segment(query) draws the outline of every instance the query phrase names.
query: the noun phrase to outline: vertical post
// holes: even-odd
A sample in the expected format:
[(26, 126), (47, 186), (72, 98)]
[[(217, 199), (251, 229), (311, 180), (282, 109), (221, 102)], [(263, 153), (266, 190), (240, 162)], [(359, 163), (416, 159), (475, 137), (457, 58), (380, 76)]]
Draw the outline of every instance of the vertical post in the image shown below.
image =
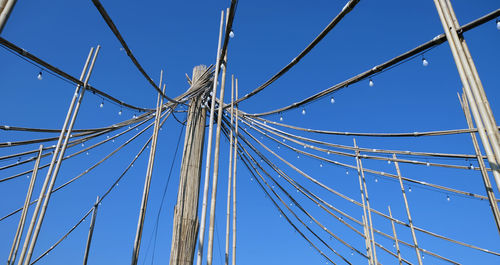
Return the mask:
[(399, 246), (399, 242), (397, 236), (395, 225), (392, 215), (391, 209), (389, 205), (388, 208), (391, 223), (394, 237), (395, 241), (395, 245), (396, 247), (398, 260), (400, 265), (402, 265), (402, 261), (401, 254)]
[[(188, 110), (186, 126), (186, 131), (178, 190), (177, 201), (174, 211), (174, 219), (170, 259), (170, 265), (192, 265), (196, 246), (196, 239), (199, 225), (199, 221), (197, 217), (198, 213), (199, 194), (201, 177), (206, 115), (206, 110), (203, 106), (203, 92), (198, 97), (192, 98)], [(198, 83), (205, 83), (205, 81), (200, 79), (206, 71), (207, 67), (203, 65), (193, 68), (192, 83), (193, 88)], [(205, 90), (210, 89), (207, 86)], [(206, 74), (206, 78), (210, 78)]]
[[(27, 234), (19, 260), (18, 265), (22, 264), (27, 265), (29, 264), (45, 214), (52, 191), (64, 154), (67, 144), (69, 140), (74, 123), (76, 119), (81, 102), (100, 47), (98, 45), (95, 54), (93, 47), (91, 49), (80, 78), (81, 82), (86, 74), (83, 87), (77, 85), (60, 134), (53, 155), (46, 177), (44, 181), (36, 207), (29, 226)], [(93, 52), (94, 55), (89, 67), (89, 63)], [(39, 210), (41, 210), (38, 221), (37, 218)], [(87, 71), (87, 67), (89, 68), (88, 73)]]
[(205, 228), (207, 207), (209, 187), (210, 172), (211, 158), (212, 140), (213, 130), (213, 125), (215, 110), (215, 104), (217, 88), (217, 83), (220, 65), (221, 48), (222, 36), (224, 20), (224, 11), (221, 11), (221, 17), (219, 35), (215, 72), (212, 92), (211, 95), (211, 104), (209, 122), (209, 129), (207, 147), (207, 151), (205, 169), (204, 185), (203, 194), (202, 209), (200, 227), (198, 244), (197, 257), (196, 265), (201, 265), (202, 261), (202, 257), (204, 245)]
[(97, 212), (98, 208), (99, 200), (99, 196), (97, 196), (97, 198), (93, 208), (90, 226), (87, 240), (85, 252), (84, 254), (83, 265), (86, 265), (88, 260), (88, 257), (94, 229)]
[(210, 208), (210, 222), (208, 239), (207, 254), (207, 265), (212, 265), (213, 254), (214, 236), (215, 223), (216, 201), (219, 167), (220, 142), (221, 134), (221, 122), (222, 122), (224, 98), (227, 63), (226, 56), (227, 58), (227, 50), (224, 56), (221, 80), (221, 85), (219, 101), (218, 114), (216, 133), (216, 141), (214, 149), (214, 163), (212, 185), (212, 190)]
[(40, 144), (37, 157), (32, 174), (29, 186), (25, 200), (21, 216), (18, 225), (14, 239), (9, 255), (7, 262), (7, 265), (14, 264), (24, 228), (26, 219), (33, 190), (36, 179), (40, 161), (43, 149), (43, 145)]
[(353, 137), (354, 146), (356, 150), (356, 156), (358, 175), (360, 183), (361, 190), (362, 194), (364, 191), (364, 200), (362, 196), (362, 198), (366, 203), (366, 209), (364, 209), (365, 215), (366, 217), (366, 212), (368, 213), (367, 217), (367, 221), (369, 233), (369, 237), (370, 247), (372, 255), (373, 261), (372, 259), (373, 264), (377, 265), (378, 263), (376, 253), (374, 237), (372, 220), (370, 203), (363, 169), (362, 162), (359, 156), (359, 151), (355, 140)]
[[(230, 142), (229, 156), (228, 175), (227, 199), (226, 222), (226, 227), (225, 250), (225, 265), (229, 265), (229, 247), (230, 225), (231, 199), (232, 175), (232, 164), (233, 154), (232, 156), (233, 148), (233, 130), (234, 129), (230, 128), (230, 134), (229, 138)], [(232, 128), (233, 124), (234, 92), (234, 75), (232, 75), (231, 82), (231, 94), (230, 117), (230, 122)]]
[(487, 157), (497, 185), (497, 189), (500, 189), (500, 136), (497, 129), (495, 121), (490, 109), (476, 69), (474, 65), (463, 36), (459, 36), (457, 32), (458, 23), (450, 2), (443, 0), (434, 0), (442, 24), (456, 64), (464, 90), (470, 104), (471, 110)]
[[(477, 160), (480, 168), (485, 188), (492, 211), (499, 233), (500, 233), (500, 213), (497, 202), (496, 197), (493, 191), (489, 177), (476, 136), (474, 132), (470, 133), (473, 143), (474, 149), (476, 153)], [(458, 95), (459, 100), (466, 118), (469, 129), (474, 129), (472, 119), (470, 114), (469, 107), (467, 100), (463, 93), (462, 98)]]
[[(139, 255), (141, 241), (142, 237), (142, 233), (148, 201), (152, 175), (155, 157), (156, 151), (156, 147), (158, 135), (160, 124), (160, 119), (163, 102), (163, 98), (160, 93), (158, 93), (154, 127), (147, 169), (142, 199), (135, 239), (134, 244), (131, 264), (136, 265)], [(160, 82), (158, 87), (162, 88), (163, 69), (160, 75)]]
[(369, 265), (373, 265), (371, 250), (370, 239), (370, 235), (368, 229), (368, 225), (366, 219), (366, 215), (363, 214), (362, 217), (363, 227), (363, 231), (365, 239), (365, 243), (368, 259), (368, 263)]
[(419, 264), (419, 265), (423, 265), (420, 250), (418, 246), (417, 240), (413, 224), (406, 195), (405, 189), (403, 184), (400, 170), (396, 155), (394, 153), (393, 155), (394, 163), (398, 176), (398, 178), (405, 205), (405, 207), (412, 235), (414, 246), (415, 244), (415, 249), (417, 256)]
[(18, 0), (0, 0), (0, 34), (1, 34), (6, 23), (11, 13), (13, 8), (17, 1)]
[[(238, 110), (237, 105), (234, 111), (235, 119), (235, 138), (234, 142), (233, 163), (233, 175), (232, 173), (233, 181), (233, 225), (232, 230), (233, 230), (232, 253), (232, 265), (236, 265), (236, 212), (237, 214), (236, 205), (236, 180), (237, 164), (238, 142)], [(236, 79), (235, 96), (235, 100), (238, 100), (238, 79)]]

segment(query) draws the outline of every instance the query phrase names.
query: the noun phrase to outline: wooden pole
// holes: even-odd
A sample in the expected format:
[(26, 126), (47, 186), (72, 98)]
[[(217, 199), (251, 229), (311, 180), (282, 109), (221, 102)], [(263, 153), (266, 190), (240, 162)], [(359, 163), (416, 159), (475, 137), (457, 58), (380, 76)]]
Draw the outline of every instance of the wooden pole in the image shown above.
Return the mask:
[(484, 92), (481, 85), (477, 71), (473, 66), (472, 59), (466, 44), (463, 40), (463, 36), (459, 37), (456, 31), (458, 23), (450, 2), (443, 0), (434, 0), (441, 21), (457, 67), (464, 90), (470, 104), (471, 109), (482, 143), (497, 185), (497, 189), (500, 189), (500, 138), (493, 115), (488, 109), (489, 105)]
[[(23, 245), (23, 249), (17, 265), (29, 265), (33, 252), (41, 227), (52, 191), (61, 164), (63, 159), (64, 155), (80, 105), (84, 95), (85, 90), (98, 54), (100, 47), (98, 44), (94, 53), (93, 47), (90, 52), (80, 79), (81, 81), (86, 73), (83, 87), (77, 85), (68, 111), (56, 146), (53, 155), (42, 190), (44, 192), (46, 187), (47, 189), (46, 193), (41, 192), (30, 225), (27, 235), (31, 235), (32, 230), (31, 242), (29, 242), (29, 247)], [(34, 229), (33, 226), (36, 220), (39, 208), (40, 211), (39, 218)], [(88, 70), (87, 67), (91, 56), (93, 52), (94, 54)], [(27, 236), (25, 243), (26, 245), (29, 241)], [(61, 144), (64, 137), (64, 141), (61, 148)], [(43, 203), (40, 210), (40, 206), (43, 200)]]
[(99, 200), (99, 196), (97, 196), (97, 198), (93, 208), (93, 214), (92, 214), (90, 226), (87, 240), (85, 252), (84, 254), (83, 265), (86, 265), (88, 260), (88, 257), (94, 229), (97, 212), (98, 208)]
[[(236, 212), (237, 214), (236, 205), (236, 180), (237, 164), (238, 142), (238, 109), (236, 105), (235, 114), (235, 138), (234, 142), (233, 163), (233, 171), (232, 175), (233, 183), (233, 221), (232, 219), (233, 225), (232, 230), (233, 230), (232, 253), (232, 265), (236, 265)], [(235, 96), (235, 100), (238, 100), (238, 79), (236, 79)]]
[[(196, 97), (191, 99), (188, 110), (186, 126), (186, 131), (178, 190), (177, 201), (174, 211), (174, 219), (170, 259), (170, 265), (192, 265), (196, 246), (196, 239), (199, 225), (198, 214), (198, 209), (200, 185), (201, 177), (206, 115), (206, 110), (203, 106), (203, 93)], [(193, 84), (197, 83), (207, 68), (205, 65), (197, 66), (193, 69), (192, 82)], [(207, 86), (206, 90), (210, 89)]]
[(370, 240), (370, 234), (369, 234), (367, 229), (367, 225), (365, 221), (365, 217), (367, 216), (365, 199), (362, 182), (361, 176), (361, 172), (359, 164), (359, 152), (356, 148), (356, 160), (358, 176), (359, 183), (363, 209), (363, 213), (362, 217), (363, 221), (363, 227), (364, 233), (365, 243), (368, 259), (368, 264), (371, 265), (373, 264), (372, 259)]
[(423, 265), (420, 250), (418, 246), (417, 240), (413, 224), (407, 199), (405, 189), (403, 184), (400, 170), (399, 165), (396, 159), (397, 159), (396, 155), (394, 154), (393, 153), (394, 163), (397, 172), (401, 190), (403, 197), (406, 211), (413, 240), (414, 246), (415, 244), (415, 249), (417, 256), (419, 264), (419, 265)]
[(376, 253), (374, 237), (372, 220), (370, 203), (365, 179), (364, 172), (361, 159), (359, 157), (359, 153), (356, 141), (353, 137), (354, 146), (356, 150), (356, 156), (358, 175), (360, 183), (360, 187), (362, 195), (362, 199), (366, 203), (366, 207), (364, 211), (366, 217), (366, 212), (368, 213), (367, 218), (367, 222), (369, 233), (369, 243), (371, 251), (371, 257), (373, 258), (372, 263), (376, 265), (378, 264)]
[[(500, 233), (500, 213), (497, 202), (489, 177), (482, 155), (475, 133), (471, 132), (470, 134), (472, 139), (474, 148), (476, 153), (477, 159), (481, 172), (485, 188), (492, 211), (499, 233)], [(466, 118), (469, 129), (474, 129), (473, 121), (472, 120), (467, 99), (463, 93), (462, 98), (458, 95), (459, 100)]]
[(15, 5), (17, 1), (18, 0), (0, 0), (0, 34), (1, 34), (6, 23), (11, 13), (13, 8)]
[(203, 196), (201, 218), (199, 235), (196, 265), (201, 265), (204, 246), (205, 227), (208, 197), (209, 187), (210, 172), (211, 160), (212, 138), (213, 134), (213, 125), (215, 110), (215, 104), (217, 88), (217, 83), (220, 65), (221, 48), (222, 36), (224, 20), (224, 11), (221, 11), (220, 27), (217, 54), (217, 58), (212, 92), (211, 95), (211, 104), (209, 122), (209, 128), (206, 159), (204, 183)]
[(390, 206), (388, 206), (388, 209), (391, 223), (394, 237), (395, 241), (395, 245), (396, 247), (398, 260), (400, 265), (402, 265), (402, 259), (400, 250), (399, 246), (399, 242), (397, 236), (395, 225), (394, 220), (393, 222), (392, 214)]
[(33, 190), (36, 179), (39, 166), (43, 149), (43, 145), (40, 145), (31, 178), (23, 208), (14, 239), (9, 255), (7, 262), (7, 265), (14, 264), (21, 239), (25, 224), (26, 219)]
[[(226, 223), (225, 258), (225, 265), (229, 265), (229, 247), (230, 225), (231, 201), (232, 174), (232, 164), (233, 154), (232, 156), (233, 148), (233, 130), (231, 127), (230, 132), (230, 137), (229, 135), (230, 144), (229, 154), (228, 177), (227, 197), (226, 218)], [(233, 105), (234, 99), (234, 75), (232, 75), (231, 80), (231, 97), (230, 118), (230, 122), (232, 128), (233, 126), (233, 117), (234, 103)]]
[(225, 86), (226, 75), (227, 53), (226, 53), (223, 60), (224, 64), (222, 70), (220, 95), (219, 100), (218, 114), (216, 134), (216, 140), (214, 154), (214, 163), (212, 185), (212, 189), (210, 211), (210, 222), (208, 239), (207, 254), (207, 265), (212, 265), (213, 253), (214, 237), (215, 221), (216, 201), (219, 167), (220, 142), (223, 111), (224, 98)]
[[(154, 127), (152, 138), (150, 151), (143, 193), (139, 217), (134, 244), (131, 263), (132, 265), (136, 265), (138, 260), (142, 236), (142, 232), (146, 213), (150, 187), (154, 163), (156, 151), (156, 147), (158, 135), (160, 124), (160, 119), (162, 108), (163, 102), (163, 98), (160, 93), (158, 93)], [(160, 75), (160, 82), (158, 87), (162, 88), (163, 69)], [(166, 88), (163, 86), (163, 90)]]

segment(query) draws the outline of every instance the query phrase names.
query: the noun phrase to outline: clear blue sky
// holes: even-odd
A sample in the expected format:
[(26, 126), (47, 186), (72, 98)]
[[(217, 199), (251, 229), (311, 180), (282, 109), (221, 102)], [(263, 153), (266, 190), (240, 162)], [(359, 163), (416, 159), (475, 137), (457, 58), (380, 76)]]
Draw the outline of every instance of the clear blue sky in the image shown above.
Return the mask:
[[(283, 113), (284, 122), (299, 126), (329, 130), (363, 132), (406, 132), (463, 128), (467, 126), (456, 95), (462, 88), (448, 43), (444, 43), (424, 55), (430, 64), (423, 68), (420, 56), (373, 78), (375, 85), (369, 88), (367, 80), (335, 93), (335, 105), (327, 97), (306, 106), (307, 113), (304, 117), (299, 109)], [(239, 106), (248, 113), (271, 110), (300, 100), (370, 68), (431, 39), (443, 31), (433, 1), (374, 1), (362, 0), (314, 50), (286, 75), (257, 95)], [(56, 1), (18, 1), (1, 36), (74, 76), (78, 76), (91, 46), (102, 46), (90, 84), (133, 105), (152, 107), (156, 105), (156, 93), (133, 66), (91, 1)], [(166, 70), (167, 95), (177, 96), (188, 88), (185, 76), (195, 65), (215, 63), (220, 11), (229, 6), (229, 1), (102, 1), (103, 4), (141, 64), (154, 80), (158, 80), (160, 69)], [(271, 1), (255, 0), (239, 2), (233, 28), (235, 36), (229, 44), (228, 71), (239, 78), (241, 96), (254, 89), (288, 63), (320, 32), (348, 1)], [(250, 176), (242, 164), (238, 164), (238, 264), (325, 264), (325, 260), (316, 252), (286, 223)], [(42, 81), (35, 78), (41, 69), (0, 48), (0, 125), (46, 128), (61, 128), (74, 86), (44, 72)], [(413, 218), (417, 226), (469, 243), (499, 252), (499, 237), (487, 202), (458, 196), (412, 185), (412, 192), (408, 194)], [(126, 264), (130, 261), (148, 156), (143, 155), (120, 184), (100, 206), (89, 264)], [(150, 135), (150, 130), (112, 158), (52, 198), (34, 256), (38, 256), (62, 235), (91, 207), (97, 196), (103, 193), (127, 165)], [(181, 152), (174, 156), (181, 125), (169, 118), (160, 134), (139, 264), (151, 264), (153, 229), (172, 159), (176, 159), (161, 216), (156, 244), (155, 264), (167, 264), (169, 257), (174, 203), (176, 199)], [(500, 32), (492, 21), (465, 34), (494, 114), (500, 116), (500, 52)], [(359, 146), (372, 148), (473, 154), (473, 147), (469, 135), (443, 137), (383, 139), (357, 138)], [(356, 173), (331, 165), (320, 166), (318, 160), (302, 158), (267, 141), (271, 147), (304, 171), (339, 191), (360, 201)], [(400, 165), (404, 176), (485, 195), (479, 172), (407, 165)], [(106, 126), (131, 117), (135, 112), (123, 109), (123, 115), (119, 116), (120, 107), (107, 102), (100, 108), (101, 98), (88, 92), (74, 128), (90, 128)], [(465, 264), (499, 264), (500, 258), (417, 233), (420, 246)], [(389, 204), (396, 218), (406, 220), (398, 184), (385, 178), (366, 175), (372, 206), (385, 213)], [(72, 264), (81, 262), (89, 223), (89, 219), (38, 264)], [(225, 201), (228, 143), (224, 139), (221, 143), (221, 160), (214, 264), (224, 264)], [(61, 184), (83, 171), (133, 135), (128, 134), (117, 140), (63, 163), (56, 185)], [(0, 184), (0, 217), (22, 206), (29, 179), (23, 177)], [(474, 1), (454, 0), (453, 4), (460, 23), (465, 24), (500, 7), (497, 0)], [(362, 250), (365, 243), (356, 235), (297, 194), (297, 199), (335, 233)], [(329, 202), (357, 218), (361, 218), (361, 210), (322, 190), (279, 162), (298, 182), (316, 192)], [(6, 260), (20, 214), (0, 222), (0, 260)], [(0, 132), (0, 142), (47, 137), (48, 134)], [(364, 260), (334, 239), (331, 246), (356, 264), (366, 264)], [(335, 143), (352, 145), (352, 137), (305, 135)], [(393, 164), (366, 160), (365, 167), (395, 173)], [(0, 171), (0, 179), (31, 168), (33, 164)], [(388, 234), (392, 234), (389, 222), (375, 216), (374, 225)], [(395, 264), (397, 260), (377, 250), (381, 264)], [(398, 235), (407, 242), (412, 241), (409, 230), (398, 225)], [(36, 148), (36, 146), (0, 149), (0, 155)], [(469, 166), (470, 161), (437, 159), (429, 161)], [(402, 255), (416, 264), (415, 252), (402, 246)], [(33, 196), (37, 198), (46, 170), (41, 170)], [(447, 264), (426, 254), (424, 264)], [(392, 242), (376, 236), (377, 241), (392, 250)], [(331, 157), (338, 161), (354, 164), (353, 158)], [(321, 248), (340, 265), (344, 263), (323, 247)], [(279, 114), (267, 118), (278, 122)], [(67, 152), (72, 154), (82, 147), (75, 147)], [(16, 161), (1, 161), (2, 166)]]

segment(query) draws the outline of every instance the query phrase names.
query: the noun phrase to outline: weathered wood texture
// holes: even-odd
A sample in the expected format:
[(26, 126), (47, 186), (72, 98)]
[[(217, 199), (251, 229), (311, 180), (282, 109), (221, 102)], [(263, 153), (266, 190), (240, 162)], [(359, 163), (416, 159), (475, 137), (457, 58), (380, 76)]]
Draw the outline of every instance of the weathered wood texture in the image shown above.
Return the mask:
[[(197, 217), (202, 159), (204, 140), (206, 114), (206, 110), (202, 106), (202, 96), (192, 99), (189, 106), (183, 155), (179, 185), (177, 203), (175, 207), (170, 260), (170, 265), (192, 265), (196, 246), (199, 221)], [(206, 66), (198, 66), (193, 69), (192, 83), (196, 83), (201, 76), (206, 71)]]

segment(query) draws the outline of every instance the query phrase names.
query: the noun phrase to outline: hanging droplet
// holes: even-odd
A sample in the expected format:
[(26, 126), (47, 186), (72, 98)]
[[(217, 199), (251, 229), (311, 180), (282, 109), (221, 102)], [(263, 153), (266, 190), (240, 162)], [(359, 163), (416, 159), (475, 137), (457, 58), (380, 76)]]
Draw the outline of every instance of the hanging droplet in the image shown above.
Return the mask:
[(349, 175), (349, 171), (347, 169), (346, 171), (346, 175)]
[(104, 102), (101, 102), (99, 106), (101, 108), (105, 107), (104, 106)]
[(396, 246), (394, 242), (393, 244), (393, 248), (397, 247)]
[(280, 116), (279, 120), (282, 121), (283, 121), (283, 116)]
[(299, 157), (301, 156), (297, 155), (297, 159), (301, 158)]
[(81, 143), (81, 146), (84, 147), (85, 146), (84, 143)]
[(324, 164), (320, 163), (320, 167), (323, 167), (323, 165)]
[(408, 189), (409, 192), (413, 192), (412, 191), (411, 185)]
[(133, 119), (137, 119), (137, 115), (135, 113), (133, 116)]
[(390, 164), (391, 164), (391, 160), (388, 160), (387, 163)]
[(422, 58), (422, 65), (425, 67), (429, 65), (429, 62), (424, 58)]
[(30, 177), (30, 175), (28, 175), (25, 177), (29, 179)]
[(374, 83), (372, 79), (370, 79), (369, 82), (369, 86), (372, 87), (374, 86)]
[(355, 255), (354, 254), (351, 250), (351, 256)]
[(496, 26), (499, 31), (500, 29), (500, 20), (497, 19), (496, 22)]
[(302, 115), (305, 115), (306, 113), (305, 107), (302, 111)]
[(253, 177), (252, 176), (251, 181), (253, 181)]
[(377, 183), (378, 182), (378, 178), (375, 178), (375, 182)]
[(42, 80), (43, 79), (42, 72), (40, 71), (37, 76), (38, 81), (39, 80)]
[(473, 164), (470, 164), (469, 167), (469, 169), (473, 170), (474, 168)]
[(330, 100), (331, 104), (334, 104), (335, 102), (334, 96), (333, 98), (332, 96)]
[(122, 110), (120, 108), (120, 112), (119, 110), (118, 115), (122, 115)]
[(229, 34), (230, 39), (231, 38), (234, 38), (234, 33), (232, 29)]
[(426, 166), (430, 166), (430, 163), (428, 162), (426, 162)]
[(89, 155), (89, 152), (86, 152), (86, 155)]
[(449, 202), (451, 200), (449, 195), (447, 195), (446, 200)]

